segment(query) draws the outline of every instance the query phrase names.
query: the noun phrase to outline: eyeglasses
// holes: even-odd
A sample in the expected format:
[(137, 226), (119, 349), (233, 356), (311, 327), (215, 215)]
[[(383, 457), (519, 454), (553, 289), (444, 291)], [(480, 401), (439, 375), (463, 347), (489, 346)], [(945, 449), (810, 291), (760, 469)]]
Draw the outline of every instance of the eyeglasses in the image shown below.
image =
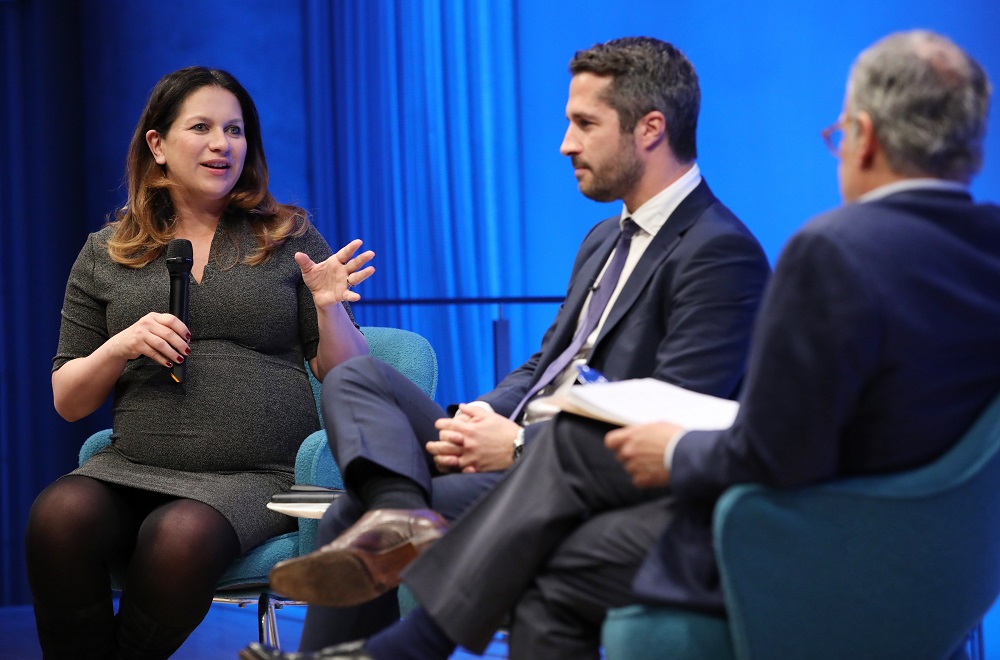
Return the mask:
[(846, 116), (821, 131), (821, 135), (827, 148), (835, 158), (839, 158), (841, 154), (841, 148), (843, 140), (844, 129), (847, 124), (854, 119), (850, 116)]

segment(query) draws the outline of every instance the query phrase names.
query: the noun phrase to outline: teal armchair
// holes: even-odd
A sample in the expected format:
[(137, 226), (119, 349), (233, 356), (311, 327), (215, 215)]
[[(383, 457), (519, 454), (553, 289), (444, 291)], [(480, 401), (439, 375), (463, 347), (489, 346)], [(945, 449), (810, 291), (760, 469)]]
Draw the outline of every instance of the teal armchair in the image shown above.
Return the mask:
[(757, 485), (732, 486), (718, 502), (714, 517), (714, 540), (729, 620), (674, 609), (636, 606), (610, 611), (602, 634), (608, 660), (640, 660), (656, 658), (820, 659), (865, 658), (957, 658), (982, 656), (981, 620), (1000, 592), (1000, 397), (990, 405), (955, 447), (929, 465), (903, 473), (849, 479), (805, 488), (780, 490)]

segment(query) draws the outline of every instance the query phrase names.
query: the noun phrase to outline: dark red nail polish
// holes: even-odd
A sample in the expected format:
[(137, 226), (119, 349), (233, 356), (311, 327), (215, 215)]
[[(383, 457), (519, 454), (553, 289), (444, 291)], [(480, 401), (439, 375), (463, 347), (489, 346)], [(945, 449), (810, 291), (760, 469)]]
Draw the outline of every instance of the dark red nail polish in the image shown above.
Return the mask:
[(190, 347), (185, 347), (185, 353), (188, 355), (190, 355), (191, 352)]
[(172, 368), (173, 366), (173, 364), (172, 363), (168, 361), (166, 364), (167, 369), (168, 368)]
[(182, 363), (184, 360), (185, 359), (181, 356), (177, 356), (176, 361), (178, 363)]

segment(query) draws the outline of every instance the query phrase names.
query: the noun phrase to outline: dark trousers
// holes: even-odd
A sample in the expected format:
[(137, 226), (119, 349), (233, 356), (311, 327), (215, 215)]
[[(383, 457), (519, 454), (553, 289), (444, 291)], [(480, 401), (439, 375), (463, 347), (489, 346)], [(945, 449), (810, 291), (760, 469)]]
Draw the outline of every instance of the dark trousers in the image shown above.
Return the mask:
[(637, 602), (630, 586), (637, 569), (671, 517), (673, 503), (666, 490), (639, 490), (602, 441), (611, 426), (570, 415), (560, 415), (538, 436), (504, 481), (468, 511), (446, 535), (409, 567), (402, 577), (424, 608), (452, 640), (473, 651), (482, 652), (508, 612), (513, 612), (510, 646), (510, 657), (581, 658), (598, 657), (600, 626), (607, 608)]
[[(324, 514), (318, 528), (317, 547), (334, 540), (367, 511), (357, 495), (359, 484), (355, 483), (352, 464), (361, 458), (412, 480), (424, 489), (430, 506), (451, 522), (502, 479), (503, 472), (440, 475), (424, 447), (426, 442), (438, 438), (433, 422), (446, 416), (446, 412), (407, 378), (387, 364), (369, 356), (361, 356), (344, 362), (328, 374), (323, 383), (322, 405), (331, 451), (342, 472), (347, 493), (336, 500)], [(308, 607), (300, 649), (306, 651), (371, 635), (397, 620), (399, 616), (395, 589), (374, 601), (353, 608)]]

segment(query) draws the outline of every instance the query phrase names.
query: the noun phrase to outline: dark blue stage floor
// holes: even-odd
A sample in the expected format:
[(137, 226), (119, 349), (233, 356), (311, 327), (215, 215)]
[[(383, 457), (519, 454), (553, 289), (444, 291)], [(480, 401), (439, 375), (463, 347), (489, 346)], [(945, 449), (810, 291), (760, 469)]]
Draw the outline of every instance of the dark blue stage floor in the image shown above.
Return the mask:
[[(208, 615), (202, 624), (174, 656), (179, 660), (236, 660), (238, 651), (248, 643), (257, 639), (256, 608), (240, 608), (235, 605), (214, 603)], [(36, 636), (31, 606), (18, 607), (0, 608), (0, 657), (4, 660), (40, 660), (41, 655)], [(293, 607), (280, 608), (277, 612), (279, 635), (282, 646), (285, 650), (296, 650), (300, 636), (305, 612), (305, 607)], [(507, 657), (506, 644), (499, 640), (492, 643), (484, 657), (494, 659)], [(451, 660), (469, 660), (479, 657), (459, 650)]]
[[(239, 649), (256, 638), (255, 610), (226, 604), (214, 604), (206, 619), (175, 655), (178, 660), (235, 660)], [(0, 608), (0, 657), (4, 660), (39, 660), (41, 656), (36, 637), (32, 611), (29, 606)], [(284, 650), (295, 650), (300, 636), (305, 611), (304, 607), (287, 607), (277, 611), (279, 634)], [(1000, 606), (995, 605), (985, 620), (984, 630), (986, 658), (1000, 658)], [(494, 659), (507, 657), (506, 644), (498, 638), (482, 657)], [(469, 660), (479, 657), (459, 650), (451, 660)]]

